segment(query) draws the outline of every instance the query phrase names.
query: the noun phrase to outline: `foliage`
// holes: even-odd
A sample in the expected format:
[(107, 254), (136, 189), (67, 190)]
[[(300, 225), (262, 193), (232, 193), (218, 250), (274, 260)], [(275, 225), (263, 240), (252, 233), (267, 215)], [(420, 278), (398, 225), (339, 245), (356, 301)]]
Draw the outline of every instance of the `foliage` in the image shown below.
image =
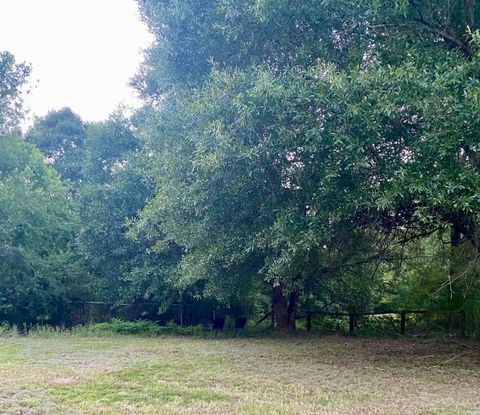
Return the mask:
[[(405, 245), (421, 237), (452, 229), (452, 244), (470, 246), (478, 253), (479, 186), (478, 125), (479, 68), (474, 22), (478, 20), (478, 2), (465, 3), (465, 8), (451, 8), (449, 2), (323, 2), (305, 1), (293, 8), (291, 2), (239, 2), (209, 1), (161, 2), (141, 0), (140, 12), (158, 41), (150, 49), (134, 85), (156, 105), (143, 117), (143, 155), (148, 174), (156, 183), (156, 193), (136, 223), (134, 233), (144, 233), (155, 239), (158, 252), (173, 241), (185, 250), (179, 266), (180, 286), (206, 280), (205, 293), (228, 302), (243, 292), (245, 297), (265, 289), (264, 279), (290, 293), (302, 291), (317, 298), (316, 307), (333, 303), (346, 308), (370, 309), (380, 302), (387, 288), (388, 276), (402, 265)], [(450, 268), (438, 278), (449, 276)]]
[[(144, 99), (145, 106), (129, 119), (119, 110), (104, 122), (85, 123), (67, 107), (38, 119), (24, 138), (44, 154), (16, 138), (4, 139), (2, 189), (0, 211), (6, 225), (0, 232), (2, 246), (20, 246), (33, 257), (19, 256), (15, 266), (32, 280), (41, 271), (48, 282), (44, 291), (58, 298), (93, 298), (110, 302), (146, 300), (161, 303), (160, 312), (200, 301), (205, 309), (218, 307), (239, 314), (272, 314), (279, 328), (294, 328), (296, 315), (315, 310), (361, 311), (393, 308), (467, 309), (471, 333), (478, 330), (480, 210), (479, 104), (480, 100), (480, 3), (476, 1), (347, 0), (331, 1), (137, 0), (142, 18), (157, 39), (146, 52), (144, 64), (132, 82)], [(19, 89), (29, 70), (5, 53), (0, 58), (0, 81), (9, 83), (0, 112), (9, 130), (18, 116)], [(25, 204), (15, 209), (20, 200), (37, 200), (32, 220)], [(66, 273), (73, 276), (69, 282), (58, 276)], [(9, 275), (13, 262), (0, 275)], [(50, 166), (60, 174), (62, 185)], [(23, 223), (32, 224), (26, 233)]]
[(68, 180), (75, 183), (81, 179), (81, 171), (80, 167), (84, 156), (85, 134), (85, 126), (82, 120), (69, 108), (64, 108), (57, 111), (51, 111), (44, 117), (36, 119), (34, 125), (27, 132), (25, 136), (25, 140), (36, 145), (42, 152), (45, 156), (47, 163), (56, 169), (60, 174), (63, 180)]
[(1, 319), (16, 323), (58, 320), (62, 318), (64, 294), (71, 278), (76, 275), (69, 274), (73, 267), (70, 263), (72, 257), (69, 247), (74, 228), (75, 218), (71, 211), (66, 188), (62, 185), (56, 172), (46, 166), (40, 152), (17, 136), (4, 136), (0, 141), (0, 311)]
[(19, 122), (23, 116), (21, 95), (22, 89), (30, 73), (30, 67), (24, 63), (16, 63), (14, 56), (8, 52), (0, 52), (0, 135), (4, 134), (18, 128)]
[(175, 326), (160, 326), (153, 322), (144, 320), (134, 321), (127, 321), (116, 319), (112, 319), (110, 322), (98, 323), (88, 326), (87, 331), (94, 333), (110, 333), (136, 335), (151, 336), (165, 334), (170, 334), (175, 331)]
[(137, 156), (138, 140), (133, 134), (132, 127), (124, 117), (116, 113), (110, 120), (100, 123), (93, 123), (88, 126), (85, 145), (86, 160), (79, 166), (83, 171), (84, 181), (78, 191), (76, 199), (81, 222), (81, 231), (78, 236), (77, 241), (88, 271), (96, 277), (95, 285), (97, 296), (108, 301), (133, 301), (137, 299), (168, 301), (171, 295), (171, 291), (165, 281), (172, 277), (179, 252), (178, 248), (172, 244), (162, 256), (149, 251), (152, 244), (146, 236), (140, 236), (135, 240), (127, 239), (128, 222), (135, 218), (140, 210), (144, 207), (147, 199), (152, 196), (152, 188), (149, 180), (144, 177), (142, 165)]

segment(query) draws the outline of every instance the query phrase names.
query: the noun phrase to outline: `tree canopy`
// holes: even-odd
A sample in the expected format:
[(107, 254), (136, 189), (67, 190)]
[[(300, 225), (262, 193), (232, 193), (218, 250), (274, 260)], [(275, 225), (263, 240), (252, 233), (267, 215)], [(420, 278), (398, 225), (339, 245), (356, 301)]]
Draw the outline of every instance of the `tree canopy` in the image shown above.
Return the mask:
[[(144, 106), (129, 118), (117, 111), (105, 122), (87, 123), (66, 107), (38, 119), (22, 139), (5, 138), (4, 171), (5, 206), (14, 206), (23, 198), (54, 196), (37, 202), (46, 209), (39, 212), (38, 227), (49, 226), (44, 240), (56, 240), (38, 254), (43, 260), (67, 251), (75, 254), (75, 268), (88, 282), (88, 296), (110, 302), (151, 300), (164, 304), (201, 301), (251, 313), (272, 311), (277, 328), (295, 328), (296, 314), (303, 310), (327, 309), (364, 311), (389, 307), (466, 308), (479, 315), (480, 139), (480, 5), (479, 1), (355, 0), (325, 1), (249, 0), (138, 0), (141, 17), (156, 38), (132, 83), (144, 100)], [(17, 102), (19, 85), (28, 72), (27, 66), (16, 66), (7, 54), (13, 79), (7, 109)], [(21, 209), (3, 216), (20, 215), (16, 229), (12, 220), (4, 230), (8, 247), (22, 219)], [(41, 221), (53, 214), (51, 226)], [(2, 110), (8, 120), (12, 110)]]
[(0, 134), (4, 134), (9, 131), (18, 127), (19, 122), (22, 115), (22, 108), (21, 89), (24, 85), (30, 73), (30, 67), (23, 63), (17, 63), (13, 55), (8, 52), (4, 51), (0, 53)]
[(0, 140), (0, 318), (18, 323), (47, 321), (51, 319), (61, 319), (64, 306), (64, 295), (71, 281), (73, 265), (71, 266), (72, 256), (68, 247), (73, 235), (74, 216), (70, 210), (67, 190), (62, 184), (56, 172), (45, 165), (41, 153), (31, 145), (27, 144), (18, 136), (4, 136)]
[(449, 2), (303, 2), (294, 6), (291, 2), (189, 2), (139, 1), (142, 14), (158, 41), (149, 51), (144, 66), (134, 84), (157, 105), (146, 124), (149, 165), (157, 182), (155, 198), (150, 201), (136, 225), (138, 229), (157, 234), (159, 251), (167, 240), (179, 243), (186, 249), (180, 267), (185, 280), (208, 279), (214, 291), (222, 287), (235, 291), (243, 279), (249, 288), (255, 287), (250, 278), (264, 279), (288, 292), (301, 291), (309, 280), (328, 274), (338, 277), (338, 268), (349, 267), (349, 260), (365, 264), (367, 274), (372, 263), (387, 262), (393, 242), (399, 251), (406, 242), (451, 229), (454, 246), (461, 240), (478, 250), (479, 179), (478, 154), (478, 96), (479, 90), (478, 43), (475, 25), (480, 11), (476, 1), (457, 7)]

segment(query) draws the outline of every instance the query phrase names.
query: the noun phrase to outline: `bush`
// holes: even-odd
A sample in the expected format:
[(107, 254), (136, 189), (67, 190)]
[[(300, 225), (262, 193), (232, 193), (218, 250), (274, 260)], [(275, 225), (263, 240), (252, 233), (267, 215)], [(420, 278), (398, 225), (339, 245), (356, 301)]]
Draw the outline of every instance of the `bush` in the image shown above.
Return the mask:
[[(342, 317), (340, 318), (328, 316), (314, 316), (312, 320), (312, 326), (313, 330), (317, 331), (324, 334), (331, 333), (335, 333), (339, 334), (348, 333), (348, 317)], [(297, 322), (297, 328), (301, 330), (306, 330), (306, 320), (301, 320)]]
[(16, 326), (11, 326), (6, 322), (4, 322), (0, 324), (0, 337), (5, 337), (15, 335), (19, 334), (17, 329)]
[(177, 332), (177, 327), (173, 325), (160, 326), (154, 322), (145, 320), (131, 321), (127, 321), (119, 319), (113, 319), (109, 322), (97, 323), (86, 326), (82, 329), (75, 331), (84, 331), (97, 334), (105, 333), (109, 333), (134, 335), (153, 336), (165, 334), (173, 334)]

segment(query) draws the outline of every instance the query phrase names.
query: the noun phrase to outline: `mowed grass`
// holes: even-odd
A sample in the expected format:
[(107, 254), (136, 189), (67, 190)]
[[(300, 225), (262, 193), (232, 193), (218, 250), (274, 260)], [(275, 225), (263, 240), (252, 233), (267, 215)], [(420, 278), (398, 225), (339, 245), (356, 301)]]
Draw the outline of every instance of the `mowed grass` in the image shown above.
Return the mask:
[(112, 414), (286, 414), (480, 414), (480, 348), (478, 343), (458, 341), (368, 339), (364, 338), (296, 336), (281, 338), (202, 339), (190, 337), (163, 337), (145, 338), (129, 336), (81, 337), (64, 334), (48, 338), (28, 337), (0, 338), (0, 414)]

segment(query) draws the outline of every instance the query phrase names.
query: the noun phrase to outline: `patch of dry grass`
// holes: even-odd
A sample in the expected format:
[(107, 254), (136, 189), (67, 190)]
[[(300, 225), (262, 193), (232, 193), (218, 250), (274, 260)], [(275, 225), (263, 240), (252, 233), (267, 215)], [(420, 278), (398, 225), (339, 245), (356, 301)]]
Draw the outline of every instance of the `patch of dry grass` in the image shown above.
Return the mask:
[(127, 336), (116, 336), (95, 338), (60, 335), (45, 339), (32, 337), (0, 339), (0, 414), (104, 414), (263, 414), (333, 414), (453, 414), (480, 415), (480, 346), (476, 343), (430, 340), (398, 340), (333, 337), (314, 338), (310, 337), (227, 339), (202, 339), (187, 337), (142, 338)]

